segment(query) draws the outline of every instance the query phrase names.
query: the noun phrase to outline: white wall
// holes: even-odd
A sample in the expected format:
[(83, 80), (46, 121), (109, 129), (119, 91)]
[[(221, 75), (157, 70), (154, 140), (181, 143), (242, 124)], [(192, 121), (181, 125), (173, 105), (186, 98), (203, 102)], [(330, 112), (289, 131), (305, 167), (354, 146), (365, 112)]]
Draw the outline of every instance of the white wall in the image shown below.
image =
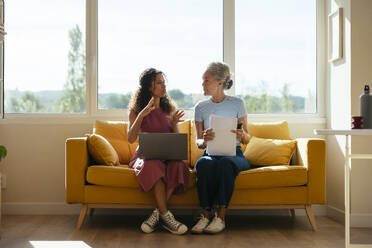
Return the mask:
[(1, 169), (6, 178), (6, 189), (2, 190), (3, 195), (4, 213), (46, 213), (50, 214), (64, 209), (65, 183), (64, 178), (65, 170), (64, 165), (65, 159), (64, 148), (66, 138), (82, 136), (86, 133), (91, 132), (92, 124), (84, 124), (72, 123), (74, 124), (40, 123), (29, 124), (25, 123), (0, 123), (0, 131), (1, 143), (7, 147), (8, 155), (1, 163)]
[[(372, 34), (371, 30), (372, 22), (372, 1), (368, 0), (327, 0), (327, 13), (330, 14), (339, 7), (344, 8), (344, 58), (340, 61), (333, 63), (328, 63), (327, 76), (327, 106), (328, 128), (339, 129), (347, 129), (351, 127), (351, 116), (356, 115), (360, 115), (359, 108), (359, 96), (363, 91), (364, 82), (368, 81), (372, 85), (372, 72), (371, 68), (372, 62)], [(343, 220), (344, 208), (344, 157), (345, 137), (328, 137), (327, 166), (327, 197), (329, 209), (328, 214), (338, 219)], [(361, 161), (353, 160), (351, 180), (351, 205), (352, 213), (351, 222), (352, 226), (372, 226), (372, 186), (369, 182), (372, 174), (372, 166), (371, 161)], [(372, 139), (367, 137), (357, 137), (352, 139), (351, 145), (353, 153), (372, 153)]]
[[(363, 92), (364, 85), (367, 81), (372, 87), (372, 1), (368, 0), (352, 0), (351, 5), (351, 67), (351, 115), (360, 115), (359, 95)], [(351, 191), (352, 197), (351, 209), (354, 214), (352, 222), (356, 223), (360, 222), (360, 226), (368, 226), (372, 227), (372, 187), (371, 183), (372, 169), (372, 160), (354, 160), (351, 179), (352, 183)], [(372, 137), (356, 137), (352, 139), (352, 152), (357, 153), (372, 153)]]

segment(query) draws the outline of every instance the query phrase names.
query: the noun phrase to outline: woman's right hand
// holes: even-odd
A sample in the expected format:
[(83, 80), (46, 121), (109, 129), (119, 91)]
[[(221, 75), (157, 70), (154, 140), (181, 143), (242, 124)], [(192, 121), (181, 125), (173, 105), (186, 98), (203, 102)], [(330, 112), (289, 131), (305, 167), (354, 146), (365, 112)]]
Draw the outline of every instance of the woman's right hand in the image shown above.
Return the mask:
[(149, 114), (155, 109), (154, 102), (154, 97), (152, 97), (146, 106), (139, 114), (142, 118), (143, 118)]
[(215, 136), (215, 133), (214, 133), (212, 128), (209, 128), (203, 131), (203, 138), (205, 142), (207, 142), (213, 140)]

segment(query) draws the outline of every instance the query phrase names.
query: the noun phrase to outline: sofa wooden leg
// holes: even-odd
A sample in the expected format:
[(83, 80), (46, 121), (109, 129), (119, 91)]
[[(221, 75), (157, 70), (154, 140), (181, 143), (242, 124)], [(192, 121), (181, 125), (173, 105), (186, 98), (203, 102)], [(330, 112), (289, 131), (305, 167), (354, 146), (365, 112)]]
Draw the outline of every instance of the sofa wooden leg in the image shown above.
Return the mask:
[(292, 218), (295, 218), (295, 209), (290, 209), (290, 214)]
[(313, 212), (311, 206), (312, 205), (305, 205), (305, 209), (308, 217), (309, 219), (309, 221), (312, 227), (313, 231), (317, 231), (317, 229), (314, 214), (313, 216)]
[(85, 218), (88, 208), (88, 204), (82, 204), (82, 209), (81, 207), (80, 215), (78, 220), (77, 229), (80, 230), (82, 224)]

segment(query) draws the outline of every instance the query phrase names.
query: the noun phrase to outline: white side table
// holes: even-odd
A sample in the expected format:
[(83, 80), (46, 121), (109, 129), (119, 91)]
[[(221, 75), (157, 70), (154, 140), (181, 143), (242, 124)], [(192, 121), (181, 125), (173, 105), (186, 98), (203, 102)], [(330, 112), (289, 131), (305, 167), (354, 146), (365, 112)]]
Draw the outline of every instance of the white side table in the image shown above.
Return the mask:
[(354, 248), (358, 247), (368, 248), (366, 247), (372, 248), (372, 244), (351, 244), (350, 241), (350, 183), (351, 163), (351, 159), (372, 159), (372, 154), (351, 154), (350, 137), (354, 135), (363, 136), (372, 136), (372, 129), (360, 129), (344, 130), (322, 129), (315, 129), (314, 133), (318, 135), (346, 135), (345, 154), (345, 213), (345, 248)]

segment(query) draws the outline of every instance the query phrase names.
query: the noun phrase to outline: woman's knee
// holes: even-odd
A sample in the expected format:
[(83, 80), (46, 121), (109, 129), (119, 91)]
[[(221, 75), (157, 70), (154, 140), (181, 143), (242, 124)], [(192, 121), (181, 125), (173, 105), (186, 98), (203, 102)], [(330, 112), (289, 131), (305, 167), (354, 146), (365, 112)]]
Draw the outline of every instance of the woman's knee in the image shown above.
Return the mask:
[(213, 170), (215, 166), (214, 165), (216, 161), (211, 159), (210, 157), (201, 157), (196, 163), (194, 167), (198, 176), (207, 174), (212, 170)]
[(180, 161), (168, 161), (167, 165), (167, 169), (170, 170), (180, 170), (182, 171), (186, 169), (186, 166), (184, 162)]
[(225, 172), (234, 171), (234, 163), (228, 158), (221, 158), (219, 161), (218, 165), (218, 169), (221, 171)]

